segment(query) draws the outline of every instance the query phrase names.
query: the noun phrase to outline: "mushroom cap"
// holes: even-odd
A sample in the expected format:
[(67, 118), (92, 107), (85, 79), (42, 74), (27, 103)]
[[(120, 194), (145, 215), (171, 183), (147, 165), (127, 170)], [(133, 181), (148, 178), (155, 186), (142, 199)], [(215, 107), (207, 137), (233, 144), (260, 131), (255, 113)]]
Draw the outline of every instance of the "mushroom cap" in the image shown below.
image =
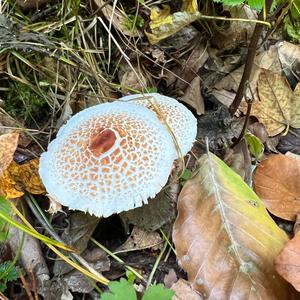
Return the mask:
[(155, 114), (142, 106), (130, 103), (113, 102), (97, 105), (84, 110), (73, 116), (59, 131), (56, 138), (49, 144), (47, 152), (43, 153), (40, 160), (40, 175), (50, 197), (71, 209), (76, 209), (100, 216), (106, 217), (112, 214), (132, 209), (147, 203), (147, 199), (156, 195), (166, 183), (172, 167), (173, 161), (176, 156), (175, 148), (170, 134), (160, 122)]
[[(123, 97), (118, 100), (123, 101), (139, 104), (146, 107), (155, 112), (156, 112), (156, 108), (152, 106), (151, 102), (155, 103), (159, 109), (160, 115), (164, 118), (174, 134), (181, 151), (181, 154), (184, 155), (191, 149), (196, 138), (197, 130), (197, 120), (191, 112), (182, 104), (175, 99), (170, 97), (164, 96), (160, 94), (156, 93), (151, 93), (147, 94), (136, 94)], [(157, 117), (161, 119), (160, 116)], [(163, 124), (163, 122), (165, 121), (161, 120)]]

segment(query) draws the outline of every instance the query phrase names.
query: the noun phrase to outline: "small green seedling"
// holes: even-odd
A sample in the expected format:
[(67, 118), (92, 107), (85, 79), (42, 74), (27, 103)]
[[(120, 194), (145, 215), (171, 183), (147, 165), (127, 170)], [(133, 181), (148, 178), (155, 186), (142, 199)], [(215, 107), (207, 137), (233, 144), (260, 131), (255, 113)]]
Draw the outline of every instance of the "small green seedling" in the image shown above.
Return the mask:
[[(130, 282), (123, 278), (119, 281), (114, 281), (110, 282), (108, 286), (111, 292), (106, 292), (101, 295), (101, 300), (137, 300), (136, 292), (133, 286)], [(175, 293), (175, 292), (171, 290), (164, 287), (162, 283), (157, 285), (154, 285), (148, 288), (143, 295), (142, 300), (171, 300)]]

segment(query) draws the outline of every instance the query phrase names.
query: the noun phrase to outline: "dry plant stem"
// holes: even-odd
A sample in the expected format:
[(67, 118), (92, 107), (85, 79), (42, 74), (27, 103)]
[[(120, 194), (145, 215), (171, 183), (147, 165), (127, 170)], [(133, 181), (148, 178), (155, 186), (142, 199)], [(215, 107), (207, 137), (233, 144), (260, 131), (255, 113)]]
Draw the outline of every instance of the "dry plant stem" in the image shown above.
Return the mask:
[(242, 139), (244, 136), (245, 132), (247, 128), (250, 115), (252, 106), (252, 102), (251, 100), (247, 100), (247, 109), (245, 119), (243, 126), (243, 127), (239, 136), (230, 147), (230, 148), (234, 148)]
[(0, 292), (0, 299), (3, 300), (9, 300), (9, 298), (7, 298), (4, 294)]
[[(25, 198), (28, 205), (35, 216), (43, 226), (46, 231), (55, 239), (61, 243), (65, 244), (65, 243), (58, 235), (54, 230), (41, 210), (36, 203), (32, 196), (29, 194), (30, 195), (25, 195)], [(102, 278), (106, 281), (108, 280), (101, 274), (91, 267), (88, 262), (79, 255), (75, 253), (70, 253), (70, 255), (89, 271), (91, 273), (95, 275), (100, 278)]]
[(29, 300), (34, 300), (34, 299), (30, 290), (29, 284), (28, 283), (20, 271), (19, 274), (20, 278), (22, 282), (22, 283), (27, 295)]
[(229, 108), (229, 113), (230, 111), (231, 116), (233, 116), (237, 110), (242, 100), (247, 82), (248, 82), (251, 75), (253, 65), (256, 52), (257, 45), (263, 29), (263, 25), (256, 23), (254, 31), (252, 35), (248, 50), (246, 61), (242, 77), (235, 97), (232, 103)]
[(136, 270), (129, 266), (127, 266), (123, 260), (113, 253), (108, 249), (104, 246), (98, 242), (93, 238), (91, 238), (91, 241), (101, 249), (104, 251), (118, 262), (124, 265), (127, 270), (133, 273), (136, 277), (145, 282), (145, 281), (141, 274), (136, 271)]

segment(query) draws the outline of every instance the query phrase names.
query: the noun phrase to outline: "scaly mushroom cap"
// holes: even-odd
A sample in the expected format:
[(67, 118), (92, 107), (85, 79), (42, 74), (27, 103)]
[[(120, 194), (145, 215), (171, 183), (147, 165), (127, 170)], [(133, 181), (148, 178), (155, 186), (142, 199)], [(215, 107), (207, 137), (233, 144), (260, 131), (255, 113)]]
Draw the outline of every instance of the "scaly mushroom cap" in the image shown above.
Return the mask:
[(60, 129), (56, 139), (49, 144), (48, 151), (42, 154), (40, 162), (40, 175), (49, 195), (58, 202), (70, 208), (88, 212), (97, 216), (107, 216), (143, 205), (149, 197), (154, 197), (166, 183), (171, 170), (176, 153), (173, 141), (168, 131), (159, 121), (153, 112), (139, 105), (128, 103), (115, 102), (97, 105), (84, 110), (72, 117), (65, 126)]
[(181, 154), (184, 155), (191, 149), (194, 142), (196, 138), (197, 130), (197, 121), (193, 114), (182, 104), (175, 99), (170, 97), (165, 96), (155, 93), (143, 94), (145, 95), (139, 94), (131, 95), (120, 98), (119, 100), (137, 104), (142, 105), (146, 107), (155, 112), (157, 112), (155, 108), (151, 103), (151, 102), (155, 104), (159, 109), (160, 115), (159, 113), (158, 117), (163, 124), (164, 120), (161, 117), (165, 118), (166, 122), (170, 127), (175, 136), (181, 151)]

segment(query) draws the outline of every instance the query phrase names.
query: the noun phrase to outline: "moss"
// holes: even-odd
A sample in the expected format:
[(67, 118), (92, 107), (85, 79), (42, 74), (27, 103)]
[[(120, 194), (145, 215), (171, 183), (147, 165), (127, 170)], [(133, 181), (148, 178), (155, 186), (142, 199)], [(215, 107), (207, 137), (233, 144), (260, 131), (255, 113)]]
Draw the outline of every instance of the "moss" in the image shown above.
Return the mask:
[[(5, 98), (5, 105), (4, 109), (12, 116), (20, 120), (24, 121), (26, 125), (30, 125), (39, 123), (43, 121), (47, 120), (50, 113), (49, 106), (44, 97), (40, 95), (35, 92), (27, 85), (20, 83), (14, 82), (10, 83), (8, 92)], [(46, 93), (48, 92), (44, 91)]]

